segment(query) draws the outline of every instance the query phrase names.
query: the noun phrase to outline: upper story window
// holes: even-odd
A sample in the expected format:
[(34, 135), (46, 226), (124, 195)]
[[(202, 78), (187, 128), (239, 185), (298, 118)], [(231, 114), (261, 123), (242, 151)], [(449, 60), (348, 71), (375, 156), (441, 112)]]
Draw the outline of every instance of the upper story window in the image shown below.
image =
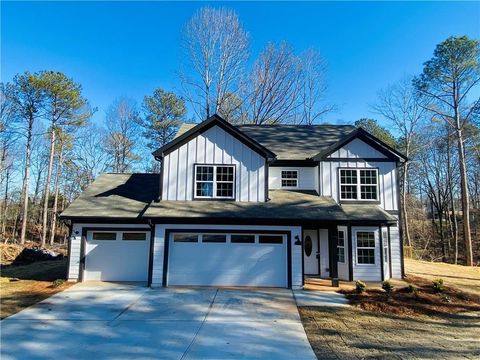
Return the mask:
[(340, 169), (340, 200), (350, 200), (373, 201), (378, 201), (378, 169)]
[(195, 165), (195, 179), (194, 190), (195, 198), (209, 198), (230, 199), (234, 199), (235, 166), (231, 165)]
[(281, 173), (281, 184), (282, 188), (297, 188), (298, 186), (298, 170), (282, 170)]

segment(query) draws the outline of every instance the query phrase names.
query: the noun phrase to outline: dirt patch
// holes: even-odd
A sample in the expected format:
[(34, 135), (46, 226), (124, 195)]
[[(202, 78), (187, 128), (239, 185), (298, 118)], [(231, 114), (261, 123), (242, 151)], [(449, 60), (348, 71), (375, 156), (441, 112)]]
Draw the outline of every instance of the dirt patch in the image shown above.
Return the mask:
[(464, 292), (454, 288), (446, 286), (442, 292), (438, 293), (434, 292), (431, 281), (426, 279), (410, 275), (405, 279), (416, 287), (414, 293), (405, 287), (395, 289), (389, 298), (384, 291), (377, 289), (368, 289), (364, 294), (356, 294), (354, 290), (341, 290), (340, 292), (346, 295), (351, 304), (364, 310), (391, 314), (416, 316), (417, 315), (442, 315), (457, 314), (467, 312), (480, 311), (480, 296)]
[(299, 311), (307, 336), (318, 359), (457, 359), (461, 358), (472, 359), (478, 359), (480, 355), (480, 349), (477, 345), (480, 341), (480, 317), (475, 315), (425, 316), (409, 317), (366, 311), (357, 308), (301, 307)]
[(0, 295), (1, 299), (0, 318), (2, 319), (20, 311), (27, 307), (45, 299), (54, 294), (64, 290), (72, 285), (71, 283), (57, 281), (54, 286), (54, 281), (58, 279), (65, 279), (67, 262), (66, 259), (41, 262), (20, 266), (10, 266), (1, 270), (0, 285)]

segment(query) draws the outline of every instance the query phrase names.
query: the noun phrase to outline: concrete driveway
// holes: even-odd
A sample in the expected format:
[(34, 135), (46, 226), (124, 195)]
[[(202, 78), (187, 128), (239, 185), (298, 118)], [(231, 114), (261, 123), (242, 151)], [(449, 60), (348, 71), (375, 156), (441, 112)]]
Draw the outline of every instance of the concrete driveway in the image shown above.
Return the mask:
[(101, 283), (85, 283), (76, 285), (6, 319), (1, 322), (1, 360), (14, 359), (138, 359), (297, 359), (305, 360), (316, 359), (305, 334), (291, 290), (282, 289), (267, 289), (249, 290), (205, 288), (184, 288), (150, 289), (138, 286)]

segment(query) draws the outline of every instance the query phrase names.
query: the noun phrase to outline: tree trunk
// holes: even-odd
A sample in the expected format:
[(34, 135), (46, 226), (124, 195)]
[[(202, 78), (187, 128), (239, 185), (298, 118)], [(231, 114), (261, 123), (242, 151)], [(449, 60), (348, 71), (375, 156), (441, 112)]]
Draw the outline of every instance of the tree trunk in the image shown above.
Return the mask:
[(1, 229), (1, 232), (5, 237), (7, 220), (8, 204), (8, 196), (10, 177), (10, 168), (6, 169), (5, 183), (5, 187), (4, 200), (3, 209), (2, 213), (3, 213)]
[(49, 193), (51, 178), (54, 157), (55, 147), (55, 129), (52, 124), (51, 131), (50, 148), (47, 175), (44, 190), (43, 216), (42, 223), (42, 229), (41, 246), (44, 247), (46, 243), (47, 232), (48, 212), (48, 207)]
[(22, 221), (20, 240), (21, 245), (25, 243), (26, 232), (27, 230), (28, 206), (28, 200), (29, 186), (31, 151), (32, 141), (33, 121), (33, 117), (34, 116), (30, 115), (27, 132), (27, 139), (25, 159), (25, 170), (22, 189), (23, 202)]
[(51, 223), (50, 238), (50, 245), (53, 245), (55, 236), (57, 217), (58, 193), (59, 195), (59, 184), (60, 174), (62, 169), (63, 155), (63, 148), (62, 144), (60, 144), (59, 155), (57, 164), (56, 168), (56, 172), (54, 196), (54, 201), (52, 215)]
[(403, 176), (402, 183), (403, 181), (402, 194), (402, 201), (401, 205), (402, 217), (404, 229), (405, 237), (407, 246), (411, 247), (412, 245), (409, 227), (408, 221), (407, 202), (407, 181), (408, 167), (407, 169), (408, 164), (406, 163), (405, 162), (403, 169)]
[[(467, 173), (465, 161), (465, 157), (463, 139), (462, 129), (458, 126), (457, 131), (458, 151), (459, 155), (461, 195), (462, 201), (462, 210), (463, 230), (463, 234), (465, 246), (465, 264), (468, 266), (473, 266), (473, 261), (472, 245), (471, 236), (470, 217), (469, 204), (469, 199), (468, 186)], [(457, 115), (458, 120), (457, 125), (459, 125), (459, 115)]]

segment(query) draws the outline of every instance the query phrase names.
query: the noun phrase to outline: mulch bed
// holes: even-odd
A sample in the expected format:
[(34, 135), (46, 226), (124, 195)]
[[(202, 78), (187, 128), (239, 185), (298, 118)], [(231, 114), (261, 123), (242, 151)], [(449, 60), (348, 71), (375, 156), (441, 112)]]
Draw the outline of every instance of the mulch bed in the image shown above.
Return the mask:
[(454, 288), (445, 286), (443, 291), (439, 293), (435, 293), (432, 288), (432, 282), (426, 279), (409, 275), (405, 280), (414, 285), (418, 290), (413, 293), (409, 292), (406, 287), (395, 289), (389, 299), (383, 290), (377, 289), (368, 289), (362, 294), (356, 294), (354, 290), (341, 290), (340, 292), (346, 295), (351, 304), (364, 310), (390, 314), (418, 316), (419, 315), (449, 315), (470, 312), (480, 311), (480, 296), (464, 292)]

